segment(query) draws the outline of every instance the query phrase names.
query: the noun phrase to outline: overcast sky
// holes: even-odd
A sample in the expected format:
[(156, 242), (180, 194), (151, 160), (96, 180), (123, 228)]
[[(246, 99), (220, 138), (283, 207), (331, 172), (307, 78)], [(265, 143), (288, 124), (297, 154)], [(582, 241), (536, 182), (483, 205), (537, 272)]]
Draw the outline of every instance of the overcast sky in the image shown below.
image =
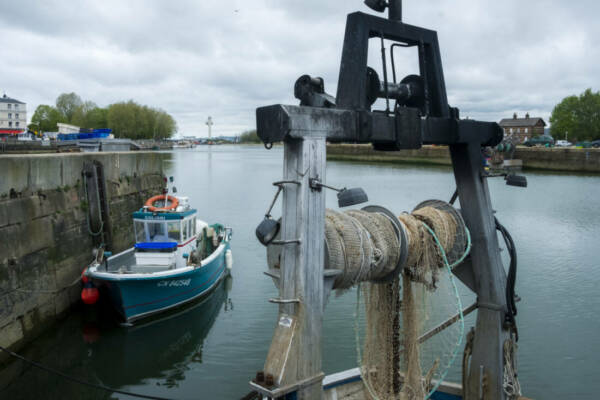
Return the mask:
[[(357, 10), (373, 13), (359, 0), (193, 0), (140, 0), (16, 1), (0, 0), (0, 91), (27, 103), (29, 120), (38, 104), (52, 104), (60, 93), (73, 92), (102, 106), (128, 99), (167, 111), (177, 120), (180, 135), (206, 136), (205, 119), (211, 114), (215, 123), (213, 130), (217, 135), (236, 134), (255, 126), (254, 111), (257, 106), (279, 103), (298, 103), (293, 97), (293, 85), (297, 77), (306, 73), (324, 78), (326, 91), (335, 96), (346, 14)], [(404, 0), (404, 22), (438, 31), (449, 101), (461, 109), (461, 116), (496, 121), (515, 112), (543, 117), (547, 121), (554, 105), (567, 95), (580, 93), (589, 87), (599, 91), (600, 53), (598, 42), (600, 35), (600, 2), (589, 0), (560, 1), (526, 0), (434, 0), (426, 1)], [(400, 76), (416, 72), (416, 52), (408, 50), (397, 69)], [(381, 63), (375, 51), (370, 62), (378, 70)]]

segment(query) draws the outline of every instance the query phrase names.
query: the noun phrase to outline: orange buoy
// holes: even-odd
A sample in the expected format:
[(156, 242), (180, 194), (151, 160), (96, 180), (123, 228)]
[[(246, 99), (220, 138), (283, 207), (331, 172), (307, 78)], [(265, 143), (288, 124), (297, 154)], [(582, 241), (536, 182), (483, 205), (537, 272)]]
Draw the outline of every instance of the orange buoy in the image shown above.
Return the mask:
[(87, 275), (86, 274), (87, 268), (85, 268), (82, 272), (81, 277), (81, 281), (85, 284), (89, 282), (89, 279)]
[[(162, 211), (166, 211), (173, 210), (177, 208), (179, 202), (177, 198), (173, 196), (161, 195), (157, 195), (148, 199), (145, 204), (145, 208), (146, 206), (150, 212)], [(165, 200), (170, 203), (163, 207), (158, 207), (154, 205), (157, 201), (161, 201), (165, 204)]]
[(81, 298), (84, 303), (88, 305), (91, 305), (96, 303), (99, 297), (99, 292), (97, 288), (93, 286), (91, 282), (89, 282), (85, 284), (83, 289), (81, 293)]

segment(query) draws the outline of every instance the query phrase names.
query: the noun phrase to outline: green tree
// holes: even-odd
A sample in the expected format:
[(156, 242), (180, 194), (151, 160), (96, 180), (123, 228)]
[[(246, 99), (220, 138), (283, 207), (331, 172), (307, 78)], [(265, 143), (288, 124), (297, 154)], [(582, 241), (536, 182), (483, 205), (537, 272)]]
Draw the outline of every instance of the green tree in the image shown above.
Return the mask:
[(135, 114), (134, 105), (136, 104), (130, 101), (126, 103), (124, 102), (112, 104), (108, 107), (107, 117), (108, 127), (113, 130), (114, 137), (137, 139), (137, 129), (135, 119)]
[(590, 89), (588, 89), (578, 96), (573, 95), (565, 98), (558, 104), (555, 107), (550, 118), (552, 135), (557, 139), (561, 139), (566, 137), (570, 140), (594, 140), (600, 138), (600, 92), (594, 92)]
[(66, 117), (67, 122), (71, 123), (74, 115), (79, 107), (83, 106), (83, 101), (76, 93), (72, 92), (73, 93), (64, 93), (58, 96), (56, 100), (56, 109)]
[(152, 137), (156, 139), (164, 139), (172, 136), (177, 130), (177, 126), (175, 120), (167, 113), (161, 110), (153, 110), (154, 116), (153, 118), (154, 122), (152, 132)]
[(76, 109), (70, 121), (73, 124), (83, 128), (96, 128), (101, 127), (94, 125), (91, 120), (91, 114), (94, 110), (99, 109), (95, 103), (91, 101), (85, 101), (78, 107)]
[(35, 130), (47, 132), (53, 132), (57, 131), (57, 123), (62, 122), (66, 122), (65, 116), (60, 113), (55, 107), (47, 105), (39, 105), (36, 109), (32, 117), (30, 127)]
[(130, 100), (131, 101), (112, 104), (108, 107), (107, 116), (108, 127), (112, 129), (116, 137), (135, 139), (151, 139), (149, 138), (162, 139), (167, 138), (173, 135), (177, 130), (177, 126), (175, 120), (166, 112), (149, 107), (140, 105)]
[(178, 129), (175, 120), (165, 111), (138, 104), (133, 101), (115, 103), (105, 108), (98, 107), (93, 101), (84, 101), (74, 93), (63, 94), (56, 99), (56, 107), (45, 105), (39, 106), (32, 118), (30, 129), (48, 131), (56, 131), (56, 122), (68, 122), (83, 128), (111, 128), (116, 137), (135, 139), (155, 138), (162, 139), (172, 136)]
[(261, 143), (261, 141), (257, 134), (256, 130), (250, 130), (244, 132), (240, 135), (240, 139), (239, 142), (242, 143)]
[(104, 128), (108, 127), (108, 123), (107, 118), (108, 110), (109, 109), (105, 108), (96, 107), (87, 112), (86, 117), (86, 127), (91, 128)]

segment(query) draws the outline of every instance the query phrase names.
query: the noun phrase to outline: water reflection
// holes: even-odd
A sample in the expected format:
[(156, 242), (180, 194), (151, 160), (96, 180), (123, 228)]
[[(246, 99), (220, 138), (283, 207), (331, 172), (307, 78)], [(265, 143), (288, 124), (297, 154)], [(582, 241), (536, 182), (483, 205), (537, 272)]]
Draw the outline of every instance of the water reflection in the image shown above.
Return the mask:
[[(170, 314), (131, 328), (116, 330), (108, 337), (90, 346), (93, 353), (91, 365), (100, 381), (109, 387), (121, 387), (138, 383), (149, 378), (155, 378), (157, 386), (176, 387), (184, 378), (184, 372), (203, 362), (203, 343), (221, 310), (228, 312), (232, 306), (231, 300), (227, 298), (232, 279), (228, 277), (205, 300)], [(105, 366), (116, 364), (120, 366), (118, 371)]]
[[(86, 310), (79, 321), (71, 320), (60, 329), (60, 341), (55, 337), (42, 340), (39, 345), (48, 352), (42, 355), (34, 349), (26, 356), (39, 360), (44, 364), (85, 380), (113, 388), (121, 389), (138, 385), (152, 379), (156, 387), (175, 388), (185, 379), (185, 373), (203, 362), (203, 349), (205, 340), (219, 314), (233, 311), (234, 306), (229, 294), (232, 284), (232, 277), (227, 277), (207, 298), (129, 328), (117, 327), (109, 321), (106, 309)], [(21, 375), (6, 387), (0, 389), (0, 398), (23, 399), (38, 397), (44, 392), (44, 398), (115, 398), (109, 392), (83, 387), (37, 369), (14, 363), (11, 373)], [(53, 348), (48, 349), (47, 341), (57, 344), (65, 351), (58, 355)], [(65, 390), (55, 390), (47, 394), (43, 388), (49, 385), (63, 387)], [(134, 392), (155, 393), (157, 389), (149, 387), (143, 390), (135, 389)], [(77, 324), (81, 329), (76, 329)]]

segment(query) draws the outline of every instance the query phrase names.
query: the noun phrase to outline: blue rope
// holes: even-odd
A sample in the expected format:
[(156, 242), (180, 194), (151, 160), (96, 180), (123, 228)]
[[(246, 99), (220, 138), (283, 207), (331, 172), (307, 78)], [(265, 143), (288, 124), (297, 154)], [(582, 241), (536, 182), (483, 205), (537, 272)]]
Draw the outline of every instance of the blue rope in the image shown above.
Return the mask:
[[(467, 237), (467, 247), (465, 251), (461, 257), (456, 261), (452, 264), (448, 266), (451, 270), (452, 269), (462, 263), (464, 260), (469, 254), (471, 250), (472, 244), (471, 236), (470, 233), (469, 229), (468, 229), (465, 224), (465, 233)], [(424, 224), (427, 228), (433, 235), (433, 236), (436, 241), (436, 242), (442, 251), (443, 253), (443, 250), (437, 238), (430, 228), (425, 224)], [(445, 256), (445, 251), (444, 254)]]

